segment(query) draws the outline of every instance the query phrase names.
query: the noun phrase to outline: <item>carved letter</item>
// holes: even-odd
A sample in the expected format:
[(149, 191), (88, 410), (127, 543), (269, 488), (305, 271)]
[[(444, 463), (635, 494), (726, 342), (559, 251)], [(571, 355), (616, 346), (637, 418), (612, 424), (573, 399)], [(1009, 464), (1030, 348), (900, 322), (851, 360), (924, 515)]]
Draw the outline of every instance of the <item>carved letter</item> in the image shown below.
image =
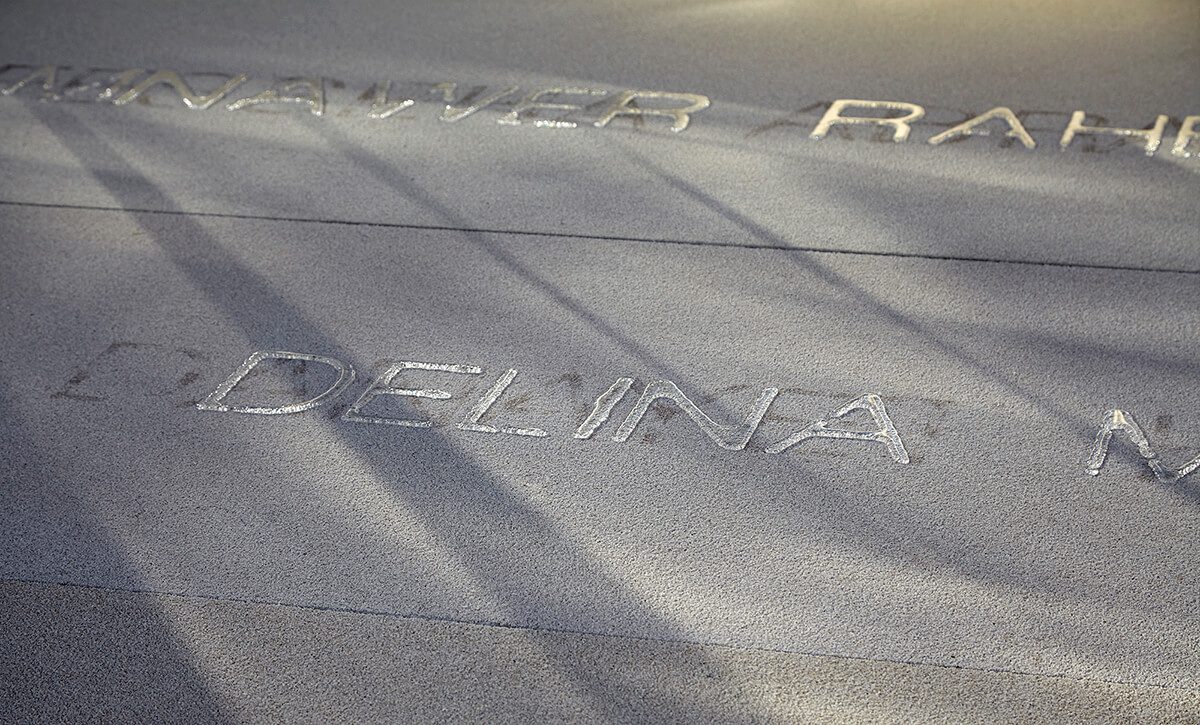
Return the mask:
[[(709, 108), (710, 102), (706, 96), (696, 94), (637, 90), (620, 92), (594, 123), (595, 127), (602, 128), (619, 115), (645, 116), (650, 115), (666, 116), (672, 118), (671, 131), (678, 132), (685, 130), (690, 123), (690, 114)], [(631, 106), (637, 99), (666, 99), (686, 104), (680, 107), (667, 108)]]
[(747, 444), (778, 393), (776, 388), (766, 388), (755, 402), (753, 408), (740, 425), (720, 426), (701, 410), (671, 381), (661, 380), (649, 384), (612, 439), (617, 442), (627, 441), (647, 411), (651, 403), (660, 398), (672, 400), (699, 426), (701, 430), (722, 448), (730, 450), (742, 450)]
[(455, 122), (472, 114), (487, 106), (492, 104), (516, 91), (519, 86), (509, 86), (491, 94), (480, 97), (487, 87), (483, 86), (476, 86), (466, 93), (461, 99), (456, 102), (454, 97), (458, 84), (453, 82), (444, 82), (433, 86), (432, 91), (442, 90), (445, 105), (439, 119), (448, 122)]
[(195, 110), (204, 110), (210, 107), (247, 79), (247, 74), (241, 73), (232, 77), (212, 92), (202, 95), (195, 93), (175, 71), (161, 70), (152, 74), (114, 100), (114, 105), (124, 105), (130, 103), (154, 85), (161, 84), (171, 85), (181, 97), (182, 102), (187, 108)]
[[(260, 351), (252, 354), (246, 360), (234, 373), (202, 401), (196, 404), (197, 409), (211, 411), (269, 415), (298, 413), (322, 405), (338, 395), (355, 379), (355, 372), (353, 367), (336, 359), (328, 357), (283, 351)], [(299, 403), (273, 407), (245, 406), (228, 406), (222, 403), (225, 398), (259, 363), (268, 358), (298, 360), (323, 363), (338, 372), (338, 378), (328, 389), (319, 395)]]
[[(834, 413), (830, 419), (818, 420), (803, 430), (764, 449), (767, 453), (781, 453), (796, 444), (811, 438), (828, 438), (877, 442), (885, 444), (890, 454), (897, 463), (904, 464), (909, 463), (909, 457), (898, 433), (887, 413), (883, 401), (878, 395), (868, 394), (848, 403)], [(862, 431), (832, 428), (828, 427), (834, 420), (842, 418), (851, 412), (859, 409), (868, 411), (876, 426), (876, 431)]]
[(600, 96), (607, 95), (608, 91), (596, 89), (569, 87), (537, 90), (529, 94), (513, 107), (512, 111), (499, 119), (497, 123), (509, 125), (520, 125), (527, 119), (532, 120), (535, 127), (554, 128), (576, 128), (577, 122), (564, 120), (567, 114), (554, 119), (532, 118), (537, 111), (543, 109), (571, 111), (582, 109), (584, 106), (580, 104), (545, 102), (539, 99), (548, 96), (579, 95), (588, 96)]
[(342, 419), (348, 421), (366, 423), (386, 424), (406, 427), (423, 428), (431, 427), (432, 423), (427, 420), (412, 420), (373, 416), (362, 416), (360, 410), (375, 398), (381, 395), (392, 395), (444, 400), (452, 397), (450, 393), (437, 389), (403, 389), (390, 387), (394, 378), (405, 370), (415, 369), (464, 374), (479, 374), (483, 371), (477, 366), (448, 364), (435, 364), (418, 362), (400, 361), (390, 365), (344, 413)]
[(388, 98), (392, 83), (390, 80), (375, 86), (375, 93), (371, 108), (367, 114), (368, 118), (375, 119), (385, 119), (415, 104), (414, 99), (407, 99), (395, 101)]
[(458, 424), (458, 428), (464, 430), (488, 433), (499, 433), (537, 437), (544, 437), (548, 435), (544, 430), (537, 428), (493, 427), (479, 422), (489, 409), (499, 398), (515, 377), (518, 371), (514, 369), (508, 369), (484, 396), (468, 413), (462, 422)]
[(1132, 414), (1115, 409), (1107, 412), (1101, 427), (1097, 435), (1087, 470), (1090, 475), (1094, 476), (1098, 475), (1105, 462), (1111, 437), (1114, 431), (1122, 431), (1137, 448), (1139, 453), (1147, 462), (1157, 479), (1165, 483), (1170, 483), (1178, 480), (1200, 468), (1200, 454), (1175, 471), (1164, 466)]
[[(899, 143), (906, 140), (911, 130), (909, 124), (923, 117), (925, 111), (922, 107), (912, 103), (888, 101), (854, 100), (840, 99), (832, 103), (811, 134), (812, 139), (823, 139), (833, 125), (875, 125), (888, 126), (893, 129), (893, 141)], [(892, 118), (886, 117), (862, 117), (841, 115), (849, 106), (877, 110), (894, 110), (907, 111), (906, 115)]]
[(597, 429), (606, 422), (615, 406), (621, 401), (632, 385), (633, 378), (621, 377), (612, 386), (595, 401), (592, 411), (574, 434), (575, 439), (589, 439)]
[(323, 78), (312, 78), (300, 77), (281, 80), (272, 88), (253, 96), (236, 100), (225, 107), (232, 112), (257, 105), (280, 103), (305, 105), (314, 116), (323, 116), (325, 108), (325, 98)]
[(1076, 135), (1085, 134), (1096, 135), (1105, 134), (1123, 137), (1134, 137), (1144, 139), (1144, 148), (1146, 156), (1153, 156), (1159, 147), (1168, 119), (1166, 115), (1157, 116), (1154, 126), (1150, 129), (1137, 129), (1089, 126), (1083, 124), (1087, 114), (1080, 110), (1074, 112), (1060, 140), (1060, 149), (1065, 151)]
[(94, 102), (110, 100), (145, 72), (144, 69), (136, 68), (121, 70), (97, 68), (90, 68), (83, 71), (67, 82), (52, 99), (70, 102)]
[(1172, 155), (1182, 158), (1190, 158), (1195, 154), (1189, 150), (1189, 146), (1193, 140), (1200, 138), (1200, 131), (1197, 130), (1197, 124), (1200, 123), (1200, 116), (1188, 116), (1183, 119), (1182, 124), (1171, 151)]
[[(56, 82), (57, 66), (48, 65), (34, 69), (26, 76), (9, 86), (0, 89), (0, 95), (9, 96), (17, 92), (39, 78), (44, 80), (41, 86), (43, 93), (48, 95), (52, 93)], [(33, 68), (29, 66), (7, 66), (6, 68)]]
[(997, 107), (936, 135), (929, 139), (928, 143), (932, 145), (938, 145), (956, 136), (988, 135), (987, 128), (976, 132), (975, 128), (995, 119), (1002, 119), (1008, 124), (1009, 128), (1005, 135), (1011, 138), (1018, 140), (1028, 149), (1035, 149), (1036, 143), (1016, 116), (1008, 107)]

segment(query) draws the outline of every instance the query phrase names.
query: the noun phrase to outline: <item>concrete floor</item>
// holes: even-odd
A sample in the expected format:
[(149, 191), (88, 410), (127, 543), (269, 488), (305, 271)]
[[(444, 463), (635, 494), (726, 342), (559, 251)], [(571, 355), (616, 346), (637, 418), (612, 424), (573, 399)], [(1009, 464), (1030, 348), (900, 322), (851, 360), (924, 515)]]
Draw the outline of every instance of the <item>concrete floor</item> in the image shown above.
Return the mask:
[[(176, 70), (199, 90), (215, 88), (213, 72), (251, 76), (229, 99), (266, 90), (279, 77), (319, 77), (325, 105), (264, 103), (247, 110), (188, 110), (166, 85), (120, 105), (54, 84), (13, 86), (30, 71), (0, 66), (0, 225), (0, 720), (1166, 721), (1200, 719), (1200, 473), (1161, 478), (1120, 432), (1098, 476), (1087, 469), (1106, 410), (1131, 413), (1163, 466), (1177, 470), (1200, 453), (1198, 159), (1171, 153), (1200, 92), (1200, 11), (1194, 3), (938, 3), (435, 3), (399, 10), (381, 2), (283, 9), (271, 4), (8, 3), (0, 12), (0, 63)], [(500, 123), (536, 88), (681, 91), (711, 99), (680, 133), (662, 116), (593, 125), (598, 108), (580, 109), (575, 129)], [(882, 128), (844, 127), (817, 141), (808, 135), (836, 98), (900, 101), (925, 107), (905, 143)], [(1012, 107), (1037, 145), (1028, 150), (1001, 130), (931, 146), (928, 138), (996, 106)], [(1162, 145), (1149, 157), (1133, 138), (1084, 137), (1058, 149), (1068, 118), (1082, 108), (1092, 123), (1141, 128), (1166, 115)], [(821, 437), (769, 450), (814, 423), (865, 434), (885, 427), (862, 410), (834, 413), (869, 392), (885, 403), (893, 443)], [(441, 120), (444, 90), (458, 105), (514, 84), (521, 90), (452, 123)], [(228, 410), (299, 403), (333, 387), (338, 374), (355, 378), (309, 410), (270, 416)], [(307, 358), (264, 361), (221, 398), (222, 385), (254, 351), (291, 351)], [(588, 438), (578, 431), (612, 385), (628, 391)], [(416, 101), (384, 119), (368, 115), (385, 79), (392, 98)], [(696, 407), (637, 399), (670, 380)], [(361, 396), (390, 367), (407, 395)]]
[[(674, 722), (834, 720), (856, 722), (1186, 721), (1200, 708), (1200, 695), (1194, 691), (1009, 672), (866, 660), (701, 644), (461, 623), (450, 621), (71, 586), (7, 582), (0, 586), (5, 651), (0, 661), (6, 717), (20, 721), (60, 719), (299, 721), (667, 721)], [(46, 682), (36, 689), (21, 684)]]

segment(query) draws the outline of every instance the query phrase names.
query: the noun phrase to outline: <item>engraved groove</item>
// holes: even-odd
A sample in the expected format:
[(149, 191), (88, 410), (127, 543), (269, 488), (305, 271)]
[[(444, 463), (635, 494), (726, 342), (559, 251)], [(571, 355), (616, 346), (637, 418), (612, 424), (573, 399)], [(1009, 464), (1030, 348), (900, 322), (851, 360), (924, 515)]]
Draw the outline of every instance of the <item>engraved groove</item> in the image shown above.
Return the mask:
[[(209, 411), (267, 415), (291, 414), (309, 410), (327, 402), (345, 390), (355, 380), (355, 370), (352, 366), (334, 358), (316, 355), (283, 351), (258, 351), (251, 354), (236, 371), (204, 399), (196, 404), (197, 409)], [(262, 361), (271, 358), (323, 363), (338, 372), (338, 377), (331, 387), (319, 395), (302, 402), (281, 406), (227, 406), (222, 402), (237, 385)]]
[(1125, 434), (1129, 441), (1135, 445), (1140, 455), (1144, 458), (1158, 480), (1164, 483), (1172, 483), (1200, 469), (1200, 454), (1176, 470), (1164, 465), (1140, 426), (1131, 413), (1117, 409), (1108, 411), (1097, 434), (1087, 469), (1088, 475), (1097, 476), (1104, 465), (1113, 433), (1119, 431)]
[[(908, 464), (910, 459), (898, 432), (887, 413), (882, 398), (875, 394), (867, 394), (848, 403), (837, 410), (830, 418), (818, 420), (806, 428), (764, 449), (768, 453), (778, 454), (803, 441), (813, 438), (825, 438), (883, 443), (894, 461), (900, 464)], [(833, 421), (844, 417), (855, 410), (866, 410), (871, 416), (876, 426), (876, 430), (872, 431), (849, 430), (829, 427)]]
[(442, 231), (565, 239), (673, 245), (680, 246), (775, 251), (812, 254), (822, 254), (1009, 265), (1189, 275), (1200, 275), (1200, 269), (1186, 269), (1043, 260), (1009, 259), (1000, 258), (832, 248), (777, 244), (745, 244), (730, 242), (592, 234), (567, 232), (422, 224), (403, 222), (368, 221), (225, 212), (186, 211), (166, 209), (108, 207), (99, 205), (0, 200), (0, 206), (8, 206), (134, 214), (298, 223), (432, 231)]
[(764, 389), (741, 424), (723, 426), (718, 424), (700, 409), (672, 381), (660, 380), (649, 384), (612, 439), (616, 442), (625, 442), (643, 418), (651, 403), (660, 398), (669, 399), (681, 408), (698, 426), (705, 434), (722, 448), (729, 450), (741, 450), (745, 448), (779, 391), (775, 388)]
[(574, 439), (589, 439), (608, 419), (613, 409), (621, 401), (633, 384), (633, 378), (623, 377), (617, 379), (609, 389), (597, 398), (590, 414), (574, 433)]
[(422, 428), (432, 428), (432, 422), (427, 420), (416, 420), (362, 415), (361, 410), (374, 399), (382, 395), (390, 395), (441, 400), (451, 399), (452, 395), (448, 392), (438, 389), (408, 389), (392, 387), (393, 379), (406, 370), (417, 370), (436, 371), (460, 374), (482, 374), (482, 368), (470, 365), (429, 363), (409, 361), (398, 361), (388, 366), (341, 416), (342, 420), (353, 422), (392, 425), (401, 427)]

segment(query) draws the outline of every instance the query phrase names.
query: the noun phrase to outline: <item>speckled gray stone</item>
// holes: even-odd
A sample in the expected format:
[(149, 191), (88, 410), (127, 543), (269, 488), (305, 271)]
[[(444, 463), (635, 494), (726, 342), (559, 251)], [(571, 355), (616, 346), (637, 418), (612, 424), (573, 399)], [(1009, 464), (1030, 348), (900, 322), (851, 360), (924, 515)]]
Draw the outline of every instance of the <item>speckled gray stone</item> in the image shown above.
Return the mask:
[(944, 722), (1187, 721), (1200, 709), (1200, 695), (1191, 691), (1066, 678), (818, 656), (663, 641), (508, 628), (270, 605), (48, 585), (7, 582), (0, 584), (0, 690), (3, 715), (22, 720), (119, 719), (258, 721), (586, 721), (722, 722), (735, 721)]
[[(232, 696), (229, 685), (269, 653), (343, 666), (342, 635), (289, 650), (307, 628), (412, 627), (428, 678), (446, 680), (442, 663), (472, 660), (490, 637), (542, 638), (662, 669), (670, 709), (657, 696), (554, 685), (542, 717), (683, 719), (776, 717), (1128, 719), (1154, 693), (1184, 693), (1146, 718), (1189, 712), (1200, 684), (1200, 473), (1167, 485), (1120, 439), (1099, 477), (1085, 473), (1096, 430), (1110, 407), (1133, 412), (1170, 466), (1200, 454), (1197, 161), (1131, 149), (1058, 151), (1054, 124), (1079, 107), (1129, 126), (1200, 113), (1195, 4), (1054, 3), (816, 6), (764, 3), (431, 4), (395, 13), (367, 3), (310, 12), (257, 3), (176, 5), (9, 3), (0, 13), (0, 60), (329, 76), (328, 114), (186, 111), (164, 93), (128, 106), (42, 102), (23, 91), (0, 101), (0, 580), (73, 584), (73, 588), (3, 585), (20, 613), (13, 639), (71, 620), (109, 627), (142, 609), (155, 659), (126, 663), (132, 679), (162, 673), (133, 712), (258, 719), (396, 717), (398, 690), (372, 690), (358, 703), (339, 684), (327, 710), (302, 690), (285, 703), (272, 687)], [(447, 125), (428, 101), (388, 120), (368, 120), (357, 94), (384, 78), (532, 86), (585, 85), (704, 92), (714, 102), (680, 135), (655, 122), (570, 129), (501, 126), (493, 109)], [(815, 105), (843, 96), (921, 102), (934, 120), (1002, 105), (1043, 113), (1035, 151), (1004, 147), (996, 134), (930, 148), (927, 123), (905, 144), (873, 141), (869, 130), (809, 140)], [(254, 349), (331, 355), (355, 367), (359, 379), (331, 405), (297, 415), (252, 416), (195, 409)], [(610, 440), (647, 382), (670, 379), (721, 425), (741, 420), (764, 387), (781, 391), (745, 451), (721, 450), (670, 404), (656, 403), (626, 443)], [(775, 456), (762, 450), (868, 391), (882, 395), (912, 460), (899, 466), (880, 444), (817, 439)], [(483, 374), (406, 373), (404, 385), (445, 388), (451, 400), (377, 399), (376, 414), (432, 420), (430, 430), (346, 422), (338, 417), (391, 359), (480, 366)], [(684, 650), (731, 661), (724, 677), (782, 683), (763, 700), (696, 689), (675, 669)], [(316, 364), (256, 374), (230, 398), (256, 403), (314, 394), (331, 378)], [(455, 424), (508, 368), (520, 371), (484, 423), (546, 430), (545, 438), (461, 431)], [(832, 684), (809, 701), (786, 694), (809, 664), (872, 682), (866, 705)], [(592, 440), (572, 438), (596, 397), (623, 375), (637, 383)], [(511, 695), (533, 676), (494, 662), (454, 687)], [(415, 719), (487, 717), (483, 701), (430, 698), (407, 711)], [(18, 674), (29, 707), (54, 680), (45, 654)], [(236, 659), (241, 607), (266, 628), (250, 659)], [(220, 613), (212, 627), (171, 618), (172, 606)], [(993, 708), (932, 691), (981, 686)], [(438, 649), (451, 630), (484, 638)], [(72, 628), (58, 642), (94, 653)], [(67, 675), (58, 693), (88, 687)], [(119, 652), (138, 649), (113, 628)]]

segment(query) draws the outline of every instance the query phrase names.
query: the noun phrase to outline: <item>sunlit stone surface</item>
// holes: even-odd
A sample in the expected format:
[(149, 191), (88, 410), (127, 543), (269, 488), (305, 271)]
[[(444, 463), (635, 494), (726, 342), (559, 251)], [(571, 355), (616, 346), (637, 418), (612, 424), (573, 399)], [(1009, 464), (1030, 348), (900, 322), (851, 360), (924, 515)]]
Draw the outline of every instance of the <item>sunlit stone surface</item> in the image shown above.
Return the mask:
[[(925, 718), (956, 720), (1190, 717), (1200, 685), (1200, 386), (1197, 7), (1165, 0), (1143, 3), (657, 3), (343, 5), (316, 10), (253, 4), (9, 3), (0, 10), (0, 63), (28, 64), (0, 72), (0, 596), (0, 668), (0, 719), (60, 719), (74, 712), (154, 719), (243, 718), (521, 718), (510, 700), (524, 692), (539, 719)], [(408, 674), (429, 686), (369, 686), (370, 697), (413, 708), (354, 710), (312, 671), (340, 683)], [(617, 675), (607, 662), (642, 662), (654, 676)], [(124, 657), (136, 621), (145, 661)], [(858, 692), (800, 683), (870, 681)], [(85, 631), (110, 632), (112, 646), (87, 646)]]

